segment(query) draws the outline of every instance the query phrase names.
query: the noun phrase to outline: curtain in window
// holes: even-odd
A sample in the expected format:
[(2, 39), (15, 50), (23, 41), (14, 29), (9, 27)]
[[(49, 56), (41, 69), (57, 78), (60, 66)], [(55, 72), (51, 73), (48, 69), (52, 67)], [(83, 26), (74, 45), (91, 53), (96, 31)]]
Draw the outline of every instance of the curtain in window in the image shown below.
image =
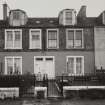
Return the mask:
[(12, 31), (6, 31), (6, 48), (13, 48), (13, 35)]
[(67, 46), (68, 48), (72, 48), (74, 46), (73, 42), (74, 44), (74, 31), (73, 30), (69, 30), (68, 33), (68, 37)]
[(14, 61), (14, 74), (21, 74), (21, 59), (19, 58), (15, 58)]
[(76, 74), (82, 74), (82, 58), (76, 58)]
[(67, 71), (70, 75), (74, 74), (72, 75), (79, 75), (83, 74), (83, 61), (82, 57), (77, 57), (73, 56), (75, 57), (70, 57), (68, 58), (67, 67)]
[(14, 59), (10, 58), (5, 59), (7, 60), (7, 74), (9, 75), (13, 74), (13, 60)]
[(41, 42), (40, 37), (40, 31), (31, 31), (31, 47), (34, 48), (40, 48), (41, 44), (40, 46), (40, 40)]
[(14, 48), (18, 49), (16, 48), (21, 48), (22, 44), (21, 35), (21, 31), (17, 31), (11, 30), (13, 31), (6, 31), (6, 37), (5, 35), (6, 39), (6, 48), (7, 48), (10, 49), (8, 48), (14, 49)]
[(21, 74), (22, 67), (21, 63), (22, 65), (22, 59), (17, 57), (10, 57), (5, 59), (6, 63), (6, 67), (7, 73), (8, 75), (17, 74)]
[(82, 47), (82, 30), (76, 30), (75, 37), (75, 47)]
[(57, 48), (57, 31), (48, 31), (48, 48)]
[(74, 74), (74, 58), (68, 58), (67, 67), (68, 65), (68, 73), (70, 74)]

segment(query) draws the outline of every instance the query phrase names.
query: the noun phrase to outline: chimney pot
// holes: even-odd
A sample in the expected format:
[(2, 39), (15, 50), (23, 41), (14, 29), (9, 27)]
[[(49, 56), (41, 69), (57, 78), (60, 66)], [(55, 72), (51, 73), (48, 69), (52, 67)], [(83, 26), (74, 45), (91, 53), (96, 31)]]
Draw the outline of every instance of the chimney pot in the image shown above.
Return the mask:
[(81, 18), (86, 17), (86, 7), (87, 6), (83, 5), (80, 10), (77, 16), (79, 17), (83, 17)]

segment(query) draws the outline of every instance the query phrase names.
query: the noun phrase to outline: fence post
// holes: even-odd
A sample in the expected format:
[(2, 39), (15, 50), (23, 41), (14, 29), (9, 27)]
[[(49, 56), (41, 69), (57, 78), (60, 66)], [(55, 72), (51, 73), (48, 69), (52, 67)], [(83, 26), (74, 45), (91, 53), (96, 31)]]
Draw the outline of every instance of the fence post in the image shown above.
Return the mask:
[(63, 97), (63, 75), (62, 73), (61, 80), (61, 94)]
[(34, 88), (36, 84), (36, 75), (34, 73)]
[(2, 76), (3, 72), (3, 63), (1, 61), (0, 66), (0, 73)]

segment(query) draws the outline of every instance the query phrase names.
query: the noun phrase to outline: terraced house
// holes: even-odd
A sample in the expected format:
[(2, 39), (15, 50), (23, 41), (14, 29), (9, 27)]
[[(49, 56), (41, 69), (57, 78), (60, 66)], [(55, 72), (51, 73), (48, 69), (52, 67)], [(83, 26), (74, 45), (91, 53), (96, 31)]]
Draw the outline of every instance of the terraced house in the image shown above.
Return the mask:
[(0, 63), (1, 73), (7, 75), (31, 73), (32, 74), (36, 74), (40, 72), (42, 74), (48, 74), (48, 78), (54, 78), (63, 74), (74, 75), (84, 75), (87, 73), (94, 73), (95, 63), (94, 42), (94, 27), (96, 23), (96, 21), (95, 23), (96, 18), (88, 17), (86, 17), (86, 6), (82, 6), (77, 15), (76, 11), (73, 9), (65, 9), (59, 12), (59, 13), (58, 17), (54, 18), (46, 18), (28, 17), (25, 11), (19, 9), (11, 10), (9, 13), (9, 17), (7, 17), (7, 6), (5, 3), (3, 8), (4, 12), (4, 16), (3, 20), (0, 20)]
[[(19, 95), (26, 87), (26, 91), (31, 88), (35, 87), (34, 96), (40, 89), (44, 90), (45, 97), (52, 95), (51, 91), (54, 90), (53, 95), (58, 95), (57, 92), (62, 94), (69, 90), (90, 89), (94, 89), (98, 88), (101, 89), (105, 89), (105, 82), (104, 84), (105, 77), (100, 75), (94, 75), (101, 71), (104, 75), (105, 63), (104, 65), (105, 59), (105, 10), (97, 17), (86, 17), (86, 6), (81, 7), (77, 14), (75, 9), (64, 9), (59, 12), (58, 17), (46, 18), (28, 17), (26, 12), (22, 10), (18, 9), (10, 10), (9, 12), (9, 16), (7, 16), (7, 4), (3, 4), (3, 20), (0, 20), (0, 75), (0, 87), (6, 88), (11, 87), (18, 87), (19, 91)], [(53, 81), (47, 81), (47, 85), (45, 87), (46, 81), (44, 81), (44, 85), (40, 86), (38, 82), (38, 88), (35, 82), (36, 75), (40, 75), (44, 80), (47, 75), (48, 79), (46, 80), (55, 80)], [(68, 87), (64, 86), (65, 79), (63, 77), (64, 76), (68, 77), (66, 82)], [(26, 75), (26, 79), (24, 78), (24, 74), (31, 74), (31, 77)], [(9, 81), (8, 78), (12, 78)], [(71, 87), (75, 85), (77, 87)], [(60, 79), (56, 77), (60, 77)], [(64, 96), (65, 98), (65, 93)]]

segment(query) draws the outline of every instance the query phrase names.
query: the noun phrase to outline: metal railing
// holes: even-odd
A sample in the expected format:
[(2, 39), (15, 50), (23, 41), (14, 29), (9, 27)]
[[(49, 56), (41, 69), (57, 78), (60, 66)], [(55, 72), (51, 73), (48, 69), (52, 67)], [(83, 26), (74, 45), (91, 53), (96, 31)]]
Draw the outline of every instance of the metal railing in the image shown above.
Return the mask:
[(32, 95), (34, 91), (34, 87), (37, 86), (44, 86), (48, 87), (48, 80), (47, 75), (44, 75), (42, 79), (42, 75), (41, 77), (37, 75), (30, 74), (26, 74), (24, 75), (0, 75), (0, 88), (4, 88), (17, 87), (19, 88), (19, 95), (20, 97), (29, 94), (27, 95)]
[[(31, 96), (33, 93), (35, 85), (36, 86), (40, 86), (47, 87), (48, 90), (50, 90), (48, 86), (49, 81), (48, 78), (47, 74), (41, 75), (37, 74), (39, 75), (31, 74), (25, 74), (23, 75), (0, 75), (0, 88), (6, 88), (15, 87), (19, 87), (19, 96), (21, 97), (27, 94), (29, 95), (27, 96)], [(88, 86), (86, 85), (95, 86), (101, 86), (105, 85), (105, 73), (100, 73), (96, 72), (98, 73), (92, 74), (93, 73), (82, 75), (72, 75), (70, 76), (62, 74), (61, 76), (56, 76), (55, 80), (54, 80), (59, 91), (62, 96), (63, 96), (63, 86)]]
[(63, 74), (61, 76), (57, 76), (56, 78), (56, 82), (57, 86), (59, 89), (63, 97), (63, 87), (66, 86), (105, 86), (105, 73), (99, 73), (91, 74), (93, 73), (88, 73), (84, 75), (72, 75), (70, 76)]

